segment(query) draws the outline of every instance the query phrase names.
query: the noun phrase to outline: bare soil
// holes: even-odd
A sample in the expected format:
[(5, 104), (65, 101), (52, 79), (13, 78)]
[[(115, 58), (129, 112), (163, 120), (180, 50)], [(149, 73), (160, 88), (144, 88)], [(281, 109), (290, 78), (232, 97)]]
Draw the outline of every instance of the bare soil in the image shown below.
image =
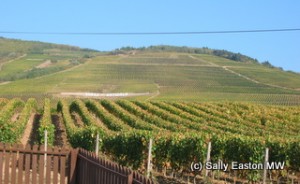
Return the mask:
[(21, 144), (26, 145), (28, 143), (29, 143), (30, 138), (29, 140), (33, 127), (34, 120), (35, 118), (35, 114), (32, 114), (29, 119), (26, 125), (26, 127), (24, 131), (23, 136), (21, 139)]
[(91, 112), (89, 113), (91, 113), (91, 117), (92, 117), (94, 122), (97, 122), (95, 123), (101, 127), (101, 128), (107, 132), (108, 131), (110, 131), (108, 127), (99, 119), (95, 113)]
[(79, 114), (75, 112), (72, 112), (71, 115), (75, 125), (78, 127), (83, 127), (84, 125), (84, 124)]
[[(38, 144), (39, 142), (38, 131), (40, 120), (42, 116), (41, 114), (32, 114), (29, 119), (25, 129), (24, 132), (23, 136), (20, 141), (23, 145), (29, 144), (31, 145)], [(69, 143), (68, 142), (66, 131), (64, 124), (62, 122), (62, 118), (58, 115), (52, 115), (51, 118), (56, 130), (55, 131), (55, 137), (54, 146), (63, 147), (67, 147), (67, 148), (71, 147)]]
[(34, 144), (38, 144), (38, 140), (39, 140), (38, 136), (38, 132), (39, 124), (41, 123), (39, 123), (42, 116), (40, 115), (42, 114), (35, 114), (33, 119), (32, 123), (31, 127), (32, 126), (29, 138), (27, 142), (27, 144), (34, 145)]
[(16, 122), (18, 119), (20, 114), (19, 113), (15, 113), (11, 118), (11, 122)]
[(7, 82), (1, 82), (0, 85), (4, 85), (10, 83), (10, 81), (5, 81)]
[(61, 116), (57, 115), (53, 115), (51, 116), (52, 122), (55, 126), (55, 137), (54, 146), (69, 148), (71, 147), (69, 143), (68, 142), (66, 130), (65, 126), (62, 122), (62, 120)]
[(48, 60), (44, 62), (37, 66), (35, 67), (38, 68), (45, 68), (51, 65), (51, 60)]

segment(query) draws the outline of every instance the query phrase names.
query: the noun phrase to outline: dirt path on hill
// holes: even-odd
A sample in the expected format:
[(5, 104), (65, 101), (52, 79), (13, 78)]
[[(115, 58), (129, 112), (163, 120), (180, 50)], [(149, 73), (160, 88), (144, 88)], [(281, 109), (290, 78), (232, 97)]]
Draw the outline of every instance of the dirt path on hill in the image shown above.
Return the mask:
[[(7, 64), (14, 61), (22, 58), (27, 56), (27, 54), (25, 54), (23, 55), (18, 57), (7, 61), (2, 63), (0, 63), (0, 72), (2, 69), (3, 65)], [(6, 82), (1, 82), (0, 85), (4, 85), (9, 83), (12, 81), (4, 81)]]
[(231, 73), (243, 78), (249, 81), (259, 84), (262, 84), (260, 82), (246, 76), (232, 70), (228, 69), (228, 67), (226, 66), (222, 66), (223, 69)]
[[(273, 84), (268, 83), (264, 83), (256, 80), (240, 73), (234, 71), (228, 68), (232, 67), (230, 66), (222, 66), (205, 60), (197, 58), (193, 56), (189, 55), (189, 57), (190, 57), (197, 60), (201, 61), (206, 62), (216, 67), (218, 67), (222, 68), (227, 71), (231, 73), (247, 80), (257, 84), (260, 84), (272, 87), (288, 90), (299, 91), (298, 89), (295, 89), (281, 86)], [(235, 68), (237, 68), (236, 66)]]
[(12, 81), (7, 81), (5, 82), (1, 82), (0, 85), (4, 85), (10, 83)]
[[(64, 70), (59, 71), (45, 75), (39, 76), (34, 79), (40, 79), (48, 76), (55, 75), (66, 72), (73, 70), (79, 67), (84, 65), (88, 62), (90, 61), (88, 59), (86, 62), (82, 63), (79, 64), (71, 67)], [(64, 77), (63, 80), (65, 80)]]
[(37, 114), (32, 114), (29, 119), (27, 123), (26, 127), (24, 131), (23, 138), (22, 136), (21, 143), (24, 145), (28, 144), (32, 145), (38, 142), (37, 132), (39, 121), (41, 117), (41, 115)]
[(54, 146), (63, 147), (67, 147), (67, 148), (71, 147), (68, 142), (66, 130), (65, 126), (62, 121), (62, 118), (58, 115), (51, 115), (51, 119), (53, 124), (54, 124), (55, 128), (55, 135)]
[(195, 57), (191, 55), (189, 55), (189, 57), (195, 60), (201, 61), (202, 62), (210, 64), (208, 65), (211, 66), (216, 67), (220, 67), (220, 66), (216, 64), (202, 59)]
[(52, 65), (51, 60), (46, 60), (46, 61), (42, 63), (35, 67), (38, 68), (45, 68), (51, 65), (51, 63)]
[(23, 55), (18, 57), (7, 61), (6, 62), (0, 63), (0, 72), (2, 69), (3, 65), (7, 64), (14, 61), (22, 58), (27, 56), (27, 54), (25, 54)]
[(60, 94), (56, 94), (56, 96), (61, 97), (71, 96), (76, 97), (81, 97), (98, 98), (108, 98), (125, 97), (142, 96), (146, 96), (152, 94), (148, 92), (142, 93), (101, 93), (83, 92), (61, 92)]
[(151, 96), (144, 101), (146, 101), (150, 100), (160, 95), (160, 91), (159, 91), (161, 87), (158, 83), (154, 83), (156, 86), (157, 87), (157, 91)]
[(108, 65), (106, 64), (115, 65), (131, 65), (148, 66), (186, 66), (203, 67), (218, 67), (210, 64), (193, 64), (177, 63), (168, 63), (170, 64), (164, 63), (143, 63), (131, 62), (133, 63), (128, 62), (124, 62), (120, 63), (116, 62), (109, 62), (105, 63), (99, 63), (99, 65)]
[(299, 90), (291, 88), (281, 86), (268, 83), (264, 83), (256, 80), (252, 78), (248, 77), (244, 75), (234, 71), (230, 69), (226, 66), (222, 66), (223, 69), (229, 72), (245, 79), (252, 82), (257, 83), (255, 84), (260, 84), (268, 86), (282, 89), (289, 90), (299, 91)]

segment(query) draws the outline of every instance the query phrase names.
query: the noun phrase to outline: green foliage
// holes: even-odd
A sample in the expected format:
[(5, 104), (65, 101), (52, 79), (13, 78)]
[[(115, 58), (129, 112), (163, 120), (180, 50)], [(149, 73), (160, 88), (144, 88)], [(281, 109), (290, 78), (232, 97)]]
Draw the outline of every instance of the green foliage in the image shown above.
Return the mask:
[(300, 171), (300, 143), (299, 141), (295, 141), (294, 143), (294, 141), (290, 143), (287, 152), (289, 160), (289, 163), (292, 169), (298, 171)]
[(205, 141), (203, 137), (198, 135), (199, 136), (187, 136), (189, 135), (184, 136), (178, 135), (180, 136), (172, 136), (171, 146), (170, 153), (170, 162), (173, 169), (178, 170), (182, 169), (189, 170), (191, 162), (192, 161), (197, 162), (201, 162), (203, 163), (205, 155), (206, 150), (205, 147)]
[(11, 122), (11, 118), (19, 107), (23, 107), (24, 106), (24, 102), (22, 100), (18, 99), (14, 99), (10, 101), (3, 107), (3, 108), (0, 113), (0, 142), (15, 142), (19, 135), (14, 133), (18, 133), (16, 132), (14, 132), (15, 124)]
[[(270, 148), (269, 149), (269, 162), (286, 162), (288, 159), (288, 154), (289, 146), (290, 144), (282, 142), (276, 141), (272, 141), (268, 140), (266, 143), (266, 147)], [(294, 156), (289, 157), (292, 158), (294, 158)], [(289, 165), (289, 163), (285, 163), (288, 165)]]
[[(87, 59), (86, 56), (89, 58), (97, 54), (97, 51), (85, 49), (64, 45), (45, 43), (40, 42), (24, 41), (14, 39), (10, 39), (0, 38), (0, 58), (1, 68), (0, 81), (14, 81), (22, 79), (26, 79), (35, 78), (39, 76), (47, 75), (71, 68), (75, 65), (82, 63)], [(51, 66), (38, 66), (43, 63), (47, 61), (51, 61)], [(74, 63), (69, 63), (65, 64), (66, 60), (70, 60)]]
[(11, 138), (15, 137), (14, 142), (15, 142), (20, 139), (24, 132), (26, 126), (32, 114), (36, 112), (37, 108), (37, 103), (36, 99), (32, 98), (31, 98), (29, 99), (28, 99), (17, 121), (14, 125), (14, 127), (11, 132), (12, 133)]
[(187, 47), (183, 46), (181, 47), (165, 45), (161, 45), (157, 46), (150, 46), (146, 48), (144, 47), (136, 48), (128, 46), (127, 47), (123, 47), (112, 52), (113, 54), (117, 54), (135, 50), (141, 51), (160, 52), (178, 52), (196, 54), (208, 54), (221, 57), (235, 61), (242, 62), (252, 62), (256, 63), (259, 62), (255, 59), (244, 55), (239, 53), (235, 53), (225, 50), (221, 50), (211, 49), (206, 47), (198, 48)]
[(283, 68), (279, 67), (276, 67), (272, 65), (269, 61), (265, 61), (261, 63), (262, 65), (268, 67), (269, 68), (273, 68), (278, 69), (283, 71)]
[(228, 138), (225, 142), (225, 148), (224, 156), (225, 160), (229, 162), (236, 161), (242, 163), (250, 162), (253, 163), (260, 163), (263, 161), (264, 149), (264, 144), (260, 141), (253, 138), (243, 137), (237, 136), (239, 137), (232, 137)]
[(34, 68), (25, 73), (23, 73), (20, 75), (15, 76), (15, 80), (18, 79), (27, 78), (27, 79), (45, 75), (53, 73), (64, 70), (71, 67), (65, 66), (63, 66), (65, 67), (59, 67), (43, 68)]
[(242, 62), (252, 62), (256, 63), (258, 62), (257, 60), (247, 56), (243, 55), (239, 53), (234, 53), (229, 51), (223, 50), (213, 50), (212, 53), (213, 55), (221, 57), (235, 61)]
[(133, 131), (129, 133), (119, 134), (118, 134), (114, 136), (104, 138), (103, 140), (103, 144), (102, 149), (107, 153), (112, 154), (117, 161), (123, 165), (131, 166), (134, 170), (142, 166), (143, 161), (147, 158), (147, 151), (148, 141), (151, 135), (147, 132), (141, 132)]
[(150, 114), (134, 104), (131, 103), (131, 102), (124, 100), (120, 100), (116, 102), (123, 108), (129, 112), (133, 114), (143, 120), (160, 128), (168, 130), (175, 132), (180, 130), (181, 131), (187, 130), (185, 129), (187, 128), (179, 124), (174, 124), (164, 120), (161, 118)]
[(78, 129), (74, 124), (72, 118), (70, 114), (68, 103), (64, 100), (60, 100), (57, 105), (57, 111), (62, 113), (63, 121), (66, 127), (67, 134), (70, 142), (71, 142), (70, 140), (73, 136), (73, 134), (75, 134)]
[[(300, 79), (299, 74), (281, 71), (276, 69), (268, 68), (253, 62), (238, 62), (209, 54), (203, 54), (187, 53), (171, 51), (166, 50), (157, 52), (144, 50), (135, 52), (135, 54), (127, 54), (127, 57), (115, 55), (101, 55), (89, 59), (83, 58), (85, 54), (95, 55), (92, 53), (62, 51), (58, 49), (48, 49), (42, 54), (28, 54), (22, 58), (11, 61), (4, 59), (0, 74), (0, 81), (8, 82), (0, 85), (0, 95), (8, 97), (15, 95), (33, 94), (41, 96), (45, 94), (53, 93), (57, 94), (68, 91), (78, 92), (82, 91), (116, 93), (130, 92), (137, 93), (145, 93), (149, 92), (149, 95), (142, 96), (133, 96), (132, 99), (145, 99), (149, 98), (157, 100), (174, 101), (178, 100), (183, 101), (242, 101), (259, 103), (295, 105), (300, 103), (300, 92), (294, 89), (300, 88)], [(58, 63), (52, 63), (43, 68), (37, 67), (46, 60), (48, 61), (53, 59), (57, 59)], [(72, 60), (76, 63), (81, 65), (74, 66), (68, 61)], [(242, 76), (246, 76), (259, 82), (257, 83)], [(86, 77), (79, 77), (84, 73)], [(272, 84), (273, 86), (264, 84)]]
[(94, 123), (91, 117), (89, 112), (84, 103), (80, 100), (77, 100), (73, 101), (70, 105), (70, 111), (73, 112), (71, 111), (76, 111), (81, 117), (84, 123), (88, 126), (93, 125), (91, 124), (95, 124)]
[(97, 133), (99, 133), (99, 137), (102, 138), (106, 136), (106, 134), (97, 127), (93, 126), (86, 126), (83, 128), (81, 128), (74, 132), (74, 133), (70, 138), (69, 140), (72, 146), (73, 147), (75, 148), (80, 147), (90, 151), (94, 151), (95, 150), (95, 146), (96, 138)]
[(48, 145), (53, 145), (55, 137), (55, 127), (53, 123), (52, 124), (51, 113), (51, 103), (50, 99), (46, 98), (44, 102), (44, 104), (43, 115), (41, 119), (39, 128), (38, 128), (40, 144), (44, 144), (45, 140), (44, 132), (47, 130), (47, 135), (48, 139), (47, 140)]
[(226, 148), (226, 143), (225, 145), (226, 140), (225, 136), (219, 136), (213, 135), (215, 136), (212, 136), (210, 141), (211, 141), (212, 146), (211, 155), (211, 160), (214, 162), (216, 162), (225, 158), (224, 156)]
[(106, 100), (102, 100), (101, 103), (106, 109), (121, 119), (128, 124), (128, 125), (137, 129), (146, 130), (153, 130), (157, 129), (155, 126), (151, 125), (129, 113), (125, 110), (120, 107), (116, 104), (110, 101)]
[(56, 48), (56, 52), (63, 51), (72, 52), (70, 51), (85, 52), (90, 53), (97, 52), (96, 50), (88, 49), (81, 49), (78, 47), (71, 46), (59, 44), (53, 44), (40, 42), (34, 41), (26, 41), (15, 39), (9, 39), (1, 37), (0, 40), (0, 54), (7, 55), (8, 55), (13, 52), (18, 53), (42, 54), (46, 53), (50, 53), (51, 50), (55, 50)]
[(171, 141), (170, 137), (164, 136), (160, 136), (160, 137), (154, 140), (153, 149), (153, 163), (159, 168), (165, 167), (166, 169), (168, 162), (169, 164), (171, 159), (170, 156), (171, 153), (170, 153), (172, 145), (172, 139)]
[[(171, 113), (166, 110), (160, 109), (161, 108), (155, 106), (150, 103), (135, 101), (134, 103), (138, 106), (154, 115), (155, 115), (167, 121), (171, 122), (175, 124), (180, 124), (178, 125), (184, 126), (190, 129), (196, 130), (198, 131), (211, 132), (210, 128), (206, 126), (203, 124), (198, 124), (196, 119), (195, 118), (192, 122), (190, 119), (186, 119), (182, 118), (182, 113), (174, 114)], [(183, 130), (182, 127), (181, 127), (177, 129)]]
[[(97, 133), (98, 133), (100, 138), (106, 137), (107, 136), (105, 132), (93, 122), (91, 118), (87, 109), (82, 101), (78, 100), (72, 102), (70, 106), (70, 109), (68, 103), (64, 100), (60, 100), (58, 103), (57, 107), (57, 111), (62, 113), (63, 118), (66, 128), (69, 142), (71, 143), (72, 147), (76, 147), (75, 148), (79, 147), (84, 148), (88, 150), (93, 151), (95, 146), (95, 142)], [(85, 127), (79, 127), (75, 126), (75, 125), (72, 118), (70, 114), (70, 111), (75, 111), (79, 113), (85, 123)]]
[[(99, 101), (89, 100), (85, 102), (79, 99), (68, 102), (62, 99), (57, 103), (57, 111), (61, 113), (69, 141), (73, 147), (82, 147), (89, 150), (94, 150), (97, 132), (100, 136), (100, 150), (124, 165), (143, 170), (145, 166), (145, 160), (147, 156), (149, 140), (153, 138), (153, 162), (158, 169), (166, 168), (182, 172), (190, 172), (190, 162), (205, 162), (208, 141), (212, 142), (211, 159), (214, 163), (220, 160), (226, 163), (236, 162), (243, 163), (263, 163), (265, 148), (269, 147), (269, 162), (286, 162), (286, 170), (299, 171), (300, 160), (299, 127), (299, 107), (269, 106), (227, 102), (221, 103), (208, 103), (158, 102), (145, 102), (120, 100), (115, 102), (104, 100)], [(28, 99), (25, 105), (21, 100), (17, 99), (10, 100), (0, 99), (1, 108), (0, 117), (0, 137), (2, 142), (13, 142), (18, 141), (30, 116), (36, 109), (36, 99)], [(50, 99), (45, 99), (43, 115), (39, 129), (44, 130), (51, 121)], [(251, 181), (256, 182), (261, 179), (261, 172), (256, 170), (237, 171), (238, 175)], [(69, 112), (76, 112), (85, 124), (75, 123)], [(139, 130), (135, 127), (146, 126), (151, 124), (152, 130)], [(11, 122), (12, 116), (21, 111), (20, 115), (16, 122)], [(94, 120), (99, 118), (109, 129), (105, 129)], [(261, 125), (262, 117), (268, 120), (265, 125)], [(167, 126), (174, 124), (173, 129)], [(170, 131), (177, 128), (176, 132)], [(95, 117), (90, 113), (94, 113), (97, 117)], [(158, 121), (153, 123), (153, 119)], [(132, 125), (131, 129), (128, 124)]]
[(110, 113), (99, 103), (95, 101), (90, 100), (86, 102), (86, 105), (88, 109), (96, 114), (108, 128), (115, 131), (128, 130), (129, 130), (130, 127), (125, 125), (125, 124)]
[[(253, 138), (242, 137), (238, 136), (240, 137), (233, 137), (229, 138), (225, 141), (225, 145), (224, 156), (223, 160), (228, 163), (234, 162), (243, 163), (263, 163), (265, 145), (260, 141)], [(260, 179), (261, 175), (259, 170), (249, 170), (247, 174), (247, 178), (251, 181), (257, 181)]]
[(5, 106), (8, 101), (8, 100), (4, 98), (0, 98), (0, 109), (4, 106)]

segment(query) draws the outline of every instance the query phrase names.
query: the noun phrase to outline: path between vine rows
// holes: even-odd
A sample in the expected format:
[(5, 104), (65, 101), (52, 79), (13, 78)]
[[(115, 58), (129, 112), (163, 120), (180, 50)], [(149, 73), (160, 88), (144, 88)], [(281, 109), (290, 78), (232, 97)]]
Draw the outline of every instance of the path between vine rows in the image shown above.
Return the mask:
[(37, 132), (39, 121), (41, 117), (41, 115), (39, 114), (32, 114), (29, 119), (26, 125), (26, 127), (24, 131), (23, 136), (21, 139), (22, 146), (23, 145), (29, 144), (33, 145), (33, 144), (38, 142)]
[(51, 116), (52, 122), (55, 126), (55, 138), (54, 145), (60, 147), (70, 148), (71, 147), (69, 143), (67, 138), (66, 129), (64, 123), (62, 123), (62, 119), (61, 116), (57, 115), (53, 115)]
[[(41, 118), (42, 118), (42, 115), (40, 114), (32, 114), (29, 119), (27, 124), (20, 142), (21, 142), (22, 145), (31, 144), (29, 145), (39, 144), (38, 130)], [(61, 118), (59, 115), (51, 115), (51, 120), (55, 127), (55, 137), (54, 146), (63, 147), (70, 147), (67, 138), (66, 130)]]

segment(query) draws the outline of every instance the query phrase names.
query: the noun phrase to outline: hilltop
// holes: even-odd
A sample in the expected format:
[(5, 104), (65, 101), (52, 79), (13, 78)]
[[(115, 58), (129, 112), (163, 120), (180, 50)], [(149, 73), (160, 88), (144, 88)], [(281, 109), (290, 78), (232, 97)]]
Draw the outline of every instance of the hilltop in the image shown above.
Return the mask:
[(2, 37), (0, 37), (0, 58), (3, 60), (8, 58), (12, 58), (16, 56), (19, 56), (23, 54), (34, 54), (65, 55), (70, 55), (75, 54), (71, 52), (77, 52), (76, 54), (77, 56), (84, 53), (88, 53), (97, 52), (96, 50), (90, 49), (84, 49), (74, 46), (59, 44), (48, 43), (44, 42), (32, 41), (27, 41), (16, 39), (9, 39)]
[(54, 44), (41, 42), (31, 41), (26, 41), (14, 39), (7, 39), (0, 36), (0, 83), (6, 83), (10, 81), (15, 81), (20, 79), (33, 78), (48, 74), (54, 73), (60, 71), (68, 69), (85, 61), (85, 59), (95, 56), (97, 51), (89, 49), (82, 49), (78, 47), (71, 46), (59, 44)]
[(153, 46), (145, 48), (138, 48), (126, 47), (105, 53), (71, 46), (0, 38), (1, 67), (0, 80), (0, 96), (5, 97), (13, 97), (50, 96), (55, 97), (60, 96), (64, 93), (91, 94), (95, 96), (101, 93), (126, 94), (141, 94), (145, 96), (132, 96), (131, 98), (144, 100), (199, 101), (246, 101), (273, 104), (287, 104), (292, 105), (300, 104), (300, 74), (284, 71), (267, 63), (260, 63), (255, 59), (239, 53), (233, 53), (228, 51), (205, 48), (197, 48), (166, 46)]

